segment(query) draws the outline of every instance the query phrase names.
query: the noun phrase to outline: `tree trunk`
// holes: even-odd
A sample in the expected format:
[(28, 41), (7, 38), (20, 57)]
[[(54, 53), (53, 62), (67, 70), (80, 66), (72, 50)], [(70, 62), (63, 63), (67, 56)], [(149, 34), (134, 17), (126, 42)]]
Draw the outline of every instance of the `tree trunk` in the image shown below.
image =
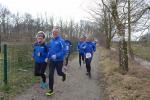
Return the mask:
[(128, 0), (128, 48), (129, 54), (132, 59), (134, 59), (134, 56), (133, 51), (131, 45), (131, 14), (130, 9), (131, 11), (130, 6), (130, 0)]
[(106, 43), (105, 46), (106, 44), (106, 49), (110, 49), (110, 42), (108, 38), (106, 39)]
[(111, 35), (111, 27), (110, 22), (111, 24), (110, 19), (110, 15), (107, 15), (107, 11), (106, 11), (105, 7), (103, 7), (104, 15), (104, 27), (105, 41), (105, 47), (106, 49), (110, 49)]
[(121, 25), (117, 26), (118, 30), (118, 32), (120, 35), (119, 48), (119, 67), (121, 71), (123, 74), (127, 72), (128, 70), (128, 59), (127, 46), (127, 42), (125, 40), (125, 26), (123, 24), (119, 24)]
[(121, 20), (120, 20), (117, 9), (117, 1), (115, 2), (116, 1), (111, 1), (111, 6), (112, 12), (111, 13), (116, 26), (118, 31), (118, 35), (120, 35), (119, 48), (119, 67), (123, 73), (126, 73), (128, 70), (128, 61), (127, 48), (127, 44), (125, 40), (125, 27)]

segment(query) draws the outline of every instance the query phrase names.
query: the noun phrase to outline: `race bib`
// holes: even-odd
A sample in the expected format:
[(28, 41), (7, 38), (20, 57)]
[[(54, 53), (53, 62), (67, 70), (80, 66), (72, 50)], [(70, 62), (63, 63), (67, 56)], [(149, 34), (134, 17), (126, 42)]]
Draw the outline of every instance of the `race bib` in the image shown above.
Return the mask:
[(92, 57), (91, 53), (86, 53), (86, 58), (91, 58)]
[(66, 50), (69, 50), (69, 46), (66, 46)]
[(39, 51), (38, 54), (39, 58), (41, 55), (41, 53)]

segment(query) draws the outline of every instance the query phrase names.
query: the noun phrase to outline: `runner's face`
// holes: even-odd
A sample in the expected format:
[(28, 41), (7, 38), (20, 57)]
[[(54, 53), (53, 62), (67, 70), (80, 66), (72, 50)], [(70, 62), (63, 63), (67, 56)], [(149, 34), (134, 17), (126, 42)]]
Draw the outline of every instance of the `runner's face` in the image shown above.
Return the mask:
[(86, 41), (86, 37), (83, 37), (83, 41)]
[(58, 35), (58, 32), (56, 31), (53, 32), (53, 36), (55, 39)]
[(84, 41), (84, 39), (82, 38), (80, 38), (80, 41)]
[(37, 42), (39, 43), (43, 43), (44, 40), (43, 37), (37, 37)]
[(86, 41), (91, 41), (91, 39), (89, 38), (87, 38)]
[(80, 37), (80, 41), (86, 41), (86, 37), (82, 37), (81, 39)]

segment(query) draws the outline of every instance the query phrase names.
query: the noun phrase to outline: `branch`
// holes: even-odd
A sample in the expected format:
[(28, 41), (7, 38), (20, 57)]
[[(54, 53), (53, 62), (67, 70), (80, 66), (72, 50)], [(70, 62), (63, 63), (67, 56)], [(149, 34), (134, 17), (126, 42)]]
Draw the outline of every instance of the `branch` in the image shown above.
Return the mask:
[(123, 8), (123, 12), (125, 16), (125, 7), (127, 3), (127, 0), (126, 0), (124, 5)]
[(116, 33), (116, 29), (115, 32), (112, 34), (111, 39), (113, 38)]
[(101, 0), (103, 4), (111, 14), (112, 14), (112, 13), (109, 7), (105, 4), (103, 0)]
[[(141, 36), (142, 38), (142, 36), (145, 31), (144, 29), (143, 31), (140, 35), (139, 38), (138, 36), (136, 40), (140, 39)], [(150, 24), (149, 26), (146, 28), (150, 28)]]
[(136, 19), (131, 22), (132, 23), (134, 23), (138, 21), (144, 14), (147, 10), (150, 10), (150, 6), (149, 6), (144, 9), (142, 9), (139, 15)]

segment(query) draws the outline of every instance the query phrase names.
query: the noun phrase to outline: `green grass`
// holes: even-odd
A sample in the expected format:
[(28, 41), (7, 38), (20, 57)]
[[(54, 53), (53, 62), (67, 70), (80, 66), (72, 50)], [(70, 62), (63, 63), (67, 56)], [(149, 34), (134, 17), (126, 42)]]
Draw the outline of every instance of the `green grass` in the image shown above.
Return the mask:
[(149, 46), (147, 45), (143, 45), (145, 46), (137, 44), (133, 44), (133, 46), (132, 46), (134, 54), (140, 57), (149, 61), (150, 61), (150, 44)]
[[(10, 44), (12, 45), (8, 45), (8, 85), (0, 84), (0, 96), (0, 100), (8, 100), (6, 99), (16, 95), (20, 93), (25, 89), (30, 87), (35, 81), (39, 80), (39, 76), (38, 78), (34, 76), (33, 72), (34, 70), (34, 62), (32, 61), (31, 60), (32, 47), (31, 44), (18, 44), (14, 45)], [(4, 79), (3, 78), (2, 68), (0, 68), (0, 80)], [(73, 59), (77, 53), (76, 52), (72, 52), (70, 59)], [(2, 94), (4, 95), (1, 96), (1, 94)]]
[[(150, 43), (149, 45), (145, 45), (137, 43), (132, 43), (132, 46), (131, 44), (133, 51), (133, 53), (137, 56), (146, 60), (150, 61)], [(117, 43), (113, 43), (112, 46), (112, 48), (118, 48), (118, 44)]]
[(0, 52), (0, 86), (1, 84), (3, 79), (2, 78), (2, 73), (3, 75), (2, 70), (2, 66), (3, 62), (2, 58), (2, 54)]
[[(109, 96), (109, 99), (116, 100), (149, 100), (150, 96), (149, 90), (150, 86), (150, 70), (145, 69), (145, 68), (140, 65), (136, 63), (132, 62), (132, 60), (129, 60), (129, 68), (130, 68), (128, 72), (124, 75), (120, 73), (118, 64), (118, 60), (113, 58), (117, 57), (116, 56), (116, 54), (112, 53), (110, 57), (110, 51), (105, 49), (101, 47), (100, 49), (101, 57), (99, 69), (103, 74), (104, 72), (104, 79), (106, 83), (105, 84), (104, 93), (106, 93), (106, 95), (105, 97)], [(141, 51), (145, 50), (145, 48), (148, 49), (145, 45), (144, 48), (144, 49), (138, 45), (138, 49), (140, 48)], [(146, 50), (145, 52), (147, 52)], [(108, 100), (107, 98), (106, 100)], [(143, 56), (143, 53), (142, 54)]]
[[(35, 62), (31, 61), (31, 56), (32, 48), (31, 44), (18, 44), (16, 45), (8, 45), (8, 85), (5, 85), (1, 83), (0, 84), (0, 100), (7, 100), (7, 98), (11, 97), (21, 92), (26, 88), (27, 88), (33, 84), (37, 79), (38, 78), (34, 77), (33, 71), (34, 67), (34, 63)], [(0, 81), (4, 80), (3, 79), (3, 69), (2, 71), (3, 66), (0, 66)], [(6, 95), (2, 95), (1, 97), (1, 94), (5, 94)]]

